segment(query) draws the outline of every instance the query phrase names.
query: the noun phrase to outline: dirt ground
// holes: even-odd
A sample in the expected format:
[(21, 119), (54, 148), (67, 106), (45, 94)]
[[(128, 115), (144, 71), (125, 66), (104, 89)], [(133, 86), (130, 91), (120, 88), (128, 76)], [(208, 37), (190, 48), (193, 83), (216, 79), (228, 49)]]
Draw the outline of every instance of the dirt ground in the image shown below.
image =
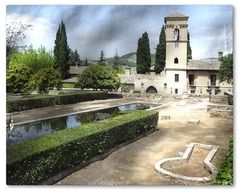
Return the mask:
[[(189, 104), (182, 100), (177, 102), (170, 102), (170, 106), (159, 111), (159, 122), (157, 127), (159, 130), (128, 145), (114, 152), (103, 160), (95, 162), (75, 172), (58, 182), (57, 184), (86, 185), (207, 185), (210, 183), (200, 183), (177, 180), (159, 173), (154, 170), (154, 164), (161, 159), (171, 157), (177, 157), (179, 152), (184, 152), (186, 149), (186, 145), (192, 142), (220, 146), (220, 148), (212, 162), (217, 165), (223, 160), (228, 148), (228, 137), (233, 135), (233, 119), (209, 117), (209, 113), (207, 113), (207, 102), (200, 102), (193, 104)], [(194, 156), (195, 160), (191, 166), (194, 173), (200, 170), (204, 175), (202, 165), (202, 157), (206, 156), (204, 154)], [(189, 119), (197, 119), (201, 121), (198, 125), (190, 124), (186, 124)], [(170, 120), (161, 120), (161, 116), (165, 115), (170, 115)], [(181, 174), (190, 175), (190, 171), (186, 169), (181, 171)]]

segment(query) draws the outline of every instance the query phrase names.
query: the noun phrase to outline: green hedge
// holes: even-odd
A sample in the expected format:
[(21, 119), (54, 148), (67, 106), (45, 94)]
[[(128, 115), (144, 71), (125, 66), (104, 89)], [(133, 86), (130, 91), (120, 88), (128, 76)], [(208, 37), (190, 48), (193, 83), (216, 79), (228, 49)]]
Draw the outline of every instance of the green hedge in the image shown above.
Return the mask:
[(7, 111), (8, 113), (33, 109), (56, 105), (66, 104), (70, 104), (80, 102), (95, 100), (99, 100), (111, 98), (122, 98), (122, 95), (118, 94), (109, 94), (106, 92), (81, 92), (79, 93), (63, 94), (57, 95), (53, 95), (38, 97), (23, 98), (15, 100), (7, 100)]
[(222, 164), (219, 168), (217, 176), (214, 182), (214, 185), (233, 185), (233, 139), (231, 138), (229, 142), (229, 148), (228, 153), (223, 163)]
[(140, 135), (143, 134), (151, 129), (156, 127), (158, 120), (158, 113), (151, 111), (144, 111), (135, 111), (106, 120), (83, 125), (77, 128), (71, 128), (60, 131), (22, 143), (8, 146), (7, 149), (7, 185), (20, 184), (40, 184), (50, 177), (55, 175), (62, 171), (72, 168), (84, 162), (97, 155), (105, 152), (122, 143), (135, 138)]

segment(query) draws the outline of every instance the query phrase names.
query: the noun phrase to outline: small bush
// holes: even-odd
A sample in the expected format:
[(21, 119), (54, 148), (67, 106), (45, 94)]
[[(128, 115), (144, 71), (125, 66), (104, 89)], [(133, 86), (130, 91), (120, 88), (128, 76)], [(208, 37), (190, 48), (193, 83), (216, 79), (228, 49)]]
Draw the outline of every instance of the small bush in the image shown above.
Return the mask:
[(112, 98), (122, 98), (122, 95), (116, 94), (109, 94), (106, 92), (79, 92), (81, 93), (62, 94), (56, 95), (40, 96), (29, 98), (25, 98), (13, 100), (7, 100), (7, 113), (14, 112), (28, 110), (37, 108), (41, 108), (49, 106), (66, 104), (70, 104), (80, 102), (95, 100), (98, 100)]
[(217, 176), (214, 182), (215, 185), (232, 185), (233, 183), (233, 140), (231, 137), (229, 144), (229, 148), (228, 153), (224, 161), (220, 167), (219, 168)]
[(117, 116), (106, 120), (88, 124), (86, 124), (76, 128), (71, 128), (60, 131), (19, 144), (11, 145), (7, 147), (7, 184), (39, 184), (62, 171), (72, 168), (82, 163), (99, 154), (101, 154), (122, 143), (135, 138), (140, 135), (156, 127), (158, 120), (158, 112), (142, 111), (135, 111), (127, 114)]

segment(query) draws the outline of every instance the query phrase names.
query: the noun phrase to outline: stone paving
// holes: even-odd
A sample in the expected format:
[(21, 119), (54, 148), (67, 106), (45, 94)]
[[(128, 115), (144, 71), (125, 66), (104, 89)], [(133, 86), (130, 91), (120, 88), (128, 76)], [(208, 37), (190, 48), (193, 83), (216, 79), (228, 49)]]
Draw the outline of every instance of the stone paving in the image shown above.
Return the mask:
[[(159, 115), (159, 119), (162, 116), (170, 116), (170, 119), (160, 119), (158, 125), (159, 130), (128, 145), (114, 152), (103, 160), (97, 161), (75, 172), (58, 182), (57, 184), (88, 185), (208, 185), (209, 183), (203, 183), (188, 181), (177, 180), (159, 173), (154, 170), (154, 164), (159, 160), (165, 158), (178, 156), (178, 153), (186, 150), (186, 145), (190, 143), (199, 143), (220, 146), (220, 148), (212, 162), (215, 166), (221, 163), (228, 149), (228, 137), (233, 135), (233, 122), (231, 118), (220, 118), (210, 117), (210, 115), (207, 111), (207, 102), (198, 102), (194, 104), (190, 104), (183, 100), (177, 101), (179, 102), (172, 101), (170, 107), (160, 110)], [(188, 120), (201, 120), (197, 125), (187, 123)], [(191, 170), (197, 172), (201, 165), (194, 164), (195, 169)], [(187, 170), (185, 170), (180, 174), (187, 175)], [(202, 163), (196, 161), (194, 163)]]

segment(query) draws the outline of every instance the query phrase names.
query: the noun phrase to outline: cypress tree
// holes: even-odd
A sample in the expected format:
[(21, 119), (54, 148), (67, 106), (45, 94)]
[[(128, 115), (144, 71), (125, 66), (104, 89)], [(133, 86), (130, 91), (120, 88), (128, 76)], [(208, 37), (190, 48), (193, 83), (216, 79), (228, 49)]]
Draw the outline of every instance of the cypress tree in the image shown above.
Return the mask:
[(119, 65), (120, 65), (119, 60), (118, 54), (116, 49), (116, 55), (114, 57), (113, 63), (113, 67), (114, 69), (118, 69)]
[(99, 64), (104, 65), (105, 65), (105, 61), (104, 52), (105, 51), (101, 50), (100, 61), (99, 59)]
[(148, 73), (150, 71), (151, 61), (150, 49), (149, 40), (147, 32), (145, 32), (140, 39), (139, 37), (137, 50), (136, 57), (137, 55), (136, 62), (136, 67), (137, 73), (142, 74)]
[(155, 57), (155, 72), (158, 73), (162, 72), (163, 71), (165, 67), (166, 57), (166, 37), (165, 33), (164, 26), (162, 26), (159, 39), (159, 44), (157, 45)]
[(86, 66), (88, 66), (88, 61), (86, 57), (84, 64)]
[(188, 31), (187, 36), (187, 61), (190, 59), (192, 59), (192, 50), (190, 44), (190, 35)]
[(55, 60), (54, 67), (54, 68), (59, 70), (61, 74), (61, 78), (64, 79), (68, 77), (69, 73), (69, 65), (70, 53), (70, 49), (67, 42), (66, 30), (63, 22), (62, 20), (57, 31), (56, 36), (54, 51)]

